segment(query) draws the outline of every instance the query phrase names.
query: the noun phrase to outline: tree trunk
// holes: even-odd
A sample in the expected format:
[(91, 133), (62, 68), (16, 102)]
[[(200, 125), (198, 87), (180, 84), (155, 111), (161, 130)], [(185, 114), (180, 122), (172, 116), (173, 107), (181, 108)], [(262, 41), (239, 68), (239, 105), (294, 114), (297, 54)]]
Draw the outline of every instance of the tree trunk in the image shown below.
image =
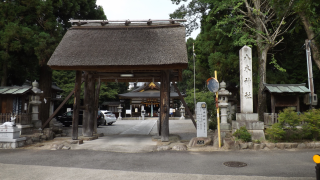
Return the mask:
[(1, 87), (2, 86), (7, 86), (7, 62), (3, 61), (2, 70)]
[[(303, 24), (305, 30), (308, 38), (310, 40), (314, 38), (315, 37), (315, 33), (314, 32), (311, 28), (311, 24), (310, 24), (309, 20), (304, 13), (305, 12), (300, 12), (299, 15)], [(312, 57), (318, 68), (320, 69), (320, 54), (319, 47), (316, 41), (314, 40), (313, 39), (311, 45), (312, 53)]]
[[(40, 80), (39, 82), (40, 90), (44, 92), (41, 95), (41, 100), (42, 104), (40, 106), (40, 119), (42, 122), (43, 124), (49, 118), (50, 112), (50, 104), (52, 92), (52, 71), (50, 67), (45, 64), (40, 67)], [(49, 128), (49, 124), (47, 124), (45, 128)], [(45, 104), (44, 98), (46, 99), (46, 103)]]
[(264, 87), (264, 83), (266, 83), (266, 67), (267, 57), (267, 53), (269, 49), (268, 45), (263, 46), (265, 47), (258, 47), (259, 68), (258, 72), (259, 76), (259, 81), (258, 100), (258, 109), (259, 119), (260, 121), (264, 121), (264, 113), (266, 109), (266, 97), (264, 91), (263, 92)]

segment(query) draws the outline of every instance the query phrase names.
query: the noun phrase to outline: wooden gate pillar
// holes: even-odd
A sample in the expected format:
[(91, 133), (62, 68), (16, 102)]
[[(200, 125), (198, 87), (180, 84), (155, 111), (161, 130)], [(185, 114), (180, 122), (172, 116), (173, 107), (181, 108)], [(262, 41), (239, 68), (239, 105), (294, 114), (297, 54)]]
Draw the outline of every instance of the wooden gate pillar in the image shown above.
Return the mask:
[(168, 141), (169, 141), (169, 118), (170, 100), (170, 71), (168, 70), (166, 70), (161, 72), (161, 77), (160, 96), (160, 123), (161, 137), (161, 141), (165, 142)]
[(94, 126), (94, 121), (96, 121), (97, 116), (95, 113), (94, 109), (95, 105), (94, 106), (95, 94), (95, 80), (93, 74), (90, 72), (85, 72), (85, 77), (84, 96), (84, 105), (85, 107), (83, 113), (83, 123), (82, 128), (83, 132), (83, 136), (87, 137), (91, 137), (93, 136)]
[(79, 118), (80, 100), (81, 84), (82, 72), (80, 71), (76, 71), (76, 77), (74, 93), (74, 97), (73, 112), (72, 134), (72, 138), (73, 140), (77, 140), (78, 138), (78, 126)]

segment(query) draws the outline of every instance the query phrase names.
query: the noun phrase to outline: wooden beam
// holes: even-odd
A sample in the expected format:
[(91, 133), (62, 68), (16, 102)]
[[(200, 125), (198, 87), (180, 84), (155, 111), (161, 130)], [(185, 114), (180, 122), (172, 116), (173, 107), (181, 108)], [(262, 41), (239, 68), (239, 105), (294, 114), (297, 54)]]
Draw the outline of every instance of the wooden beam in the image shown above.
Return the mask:
[(51, 121), (54, 116), (56, 116), (56, 115), (62, 107), (69, 99), (74, 93), (74, 88), (65, 99), (60, 105), (54, 112), (47, 120), (42, 126), (41, 129), (42, 129)]
[(78, 138), (78, 128), (79, 118), (80, 102), (81, 84), (82, 72), (80, 71), (76, 71), (76, 76), (75, 83), (74, 94), (75, 94), (74, 98), (73, 111), (72, 134), (72, 138), (73, 140), (77, 140)]
[(74, 65), (60, 66), (51, 66), (49, 67), (55, 70), (76, 70), (89, 71), (108, 72), (121, 71), (142, 70), (146, 70), (146, 69), (150, 71), (155, 70), (172, 70), (185, 69), (189, 66), (188, 65), (187, 63), (181, 63), (177, 64), (159, 65), (113, 65), (101, 65), (81, 66)]
[(184, 99), (176, 85), (175, 82), (173, 82), (171, 83), (175, 86), (174, 87), (179, 95), (180, 98), (182, 103), (183, 103), (184, 107), (185, 107), (186, 111), (189, 115), (196, 129), (197, 127), (197, 125), (188, 107), (185, 101), (184, 100)]
[(95, 82), (94, 80), (92, 72), (85, 72), (85, 83), (84, 100), (84, 104), (88, 105), (88, 110), (84, 110), (83, 113), (83, 123), (82, 128), (83, 132), (83, 136), (87, 137), (91, 137), (93, 136), (94, 126), (94, 121), (96, 121), (97, 115), (94, 115), (94, 92), (95, 94), (94, 87)]
[(170, 141), (169, 140), (169, 117), (170, 99), (170, 71), (168, 70), (164, 70), (166, 71), (162, 71), (161, 81), (160, 92), (160, 114), (160, 119), (161, 137), (161, 141), (164, 142)]
[(275, 98), (273, 93), (271, 93), (271, 113), (275, 113)]
[[(97, 115), (98, 113), (99, 97), (100, 90), (101, 84), (101, 82), (99, 78), (98, 81), (95, 91), (95, 94), (94, 107), (95, 114)], [(97, 133), (97, 121), (94, 121), (94, 132)]]

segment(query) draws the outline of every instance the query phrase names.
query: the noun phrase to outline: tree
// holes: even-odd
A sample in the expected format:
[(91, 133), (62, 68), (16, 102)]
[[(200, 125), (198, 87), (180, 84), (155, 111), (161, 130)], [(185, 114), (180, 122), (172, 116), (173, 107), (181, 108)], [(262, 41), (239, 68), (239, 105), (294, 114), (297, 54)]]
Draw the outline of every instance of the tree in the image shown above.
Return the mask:
[[(31, 60), (27, 64), (35, 65), (34, 62), (38, 62), (34, 69), (39, 68), (40, 85), (40, 89), (44, 92), (42, 98), (51, 99), (52, 71), (47, 65), (47, 62), (66, 31), (71, 25), (68, 21), (73, 18), (90, 19), (106, 19), (102, 7), (96, 5), (96, 0), (66, 0), (62, 1), (58, 0), (48, 0), (44, 1), (38, 0), (8, 0), (0, 3), (0, 14), (2, 15), (0, 18), (0, 57), (2, 68), (2, 85), (6, 85), (7, 79), (8, 67), (10, 67), (18, 61), (27, 60)], [(49, 116), (49, 111), (50, 103), (41, 105), (40, 113), (41, 111), (40, 118), (44, 122)], [(32, 73), (29, 77), (35, 77)]]
[[(315, 62), (318, 68), (320, 69), (320, 48), (319, 44), (320, 38), (319, 39), (320, 28), (319, 23), (320, 17), (319, 10), (320, 0), (299, 0), (301, 1), (296, 1), (293, 5), (293, 9), (297, 14), (300, 18), (301, 23), (303, 26), (308, 39), (311, 40), (310, 47), (311, 45), (312, 53), (312, 58)], [(285, 0), (286, 3), (289, 0)]]
[[(286, 6), (286, 9), (280, 13), (276, 11), (276, 7), (277, 3), (267, 0), (263, 1), (257, 0), (253, 1), (247, 0), (207, 0), (203, 0), (203, 2), (211, 3), (213, 7), (209, 14), (207, 21), (216, 20), (217, 22), (215, 29), (230, 37), (237, 37), (238, 40), (233, 43), (238, 46), (249, 45), (255, 45), (257, 48), (259, 67), (258, 71), (259, 79), (258, 102), (258, 107), (259, 119), (263, 121), (263, 116), (266, 106), (266, 98), (263, 91), (264, 87), (264, 83), (266, 83), (266, 76), (267, 54), (270, 49), (278, 45), (283, 39), (282, 35), (286, 33), (291, 25), (295, 21), (296, 17), (292, 16), (293, 14), (292, 8), (293, 0), (289, 1), (288, 4), (282, 4), (282, 6)], [(220, 17), (219, 14), (227, 11), (227, 15)]]

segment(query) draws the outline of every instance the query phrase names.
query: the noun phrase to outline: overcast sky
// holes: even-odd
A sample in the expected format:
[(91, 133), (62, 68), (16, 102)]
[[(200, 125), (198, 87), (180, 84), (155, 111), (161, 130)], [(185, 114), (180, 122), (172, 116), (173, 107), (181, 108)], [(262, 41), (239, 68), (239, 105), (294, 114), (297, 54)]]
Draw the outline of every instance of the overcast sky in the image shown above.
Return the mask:
[[(171, 0), (97, 0), (97, 5), (103, 6), (104, 11), (106, 15), (109, 20), (123, 20), (128, 19), (132, 20), (151, 19), (169, 19), (169, 14), (175, 11), (180, 5), (172, 4)], [(199, 34), (200, 30), (198, 29), (190, 35), (195, 39), (198, 34)]]

